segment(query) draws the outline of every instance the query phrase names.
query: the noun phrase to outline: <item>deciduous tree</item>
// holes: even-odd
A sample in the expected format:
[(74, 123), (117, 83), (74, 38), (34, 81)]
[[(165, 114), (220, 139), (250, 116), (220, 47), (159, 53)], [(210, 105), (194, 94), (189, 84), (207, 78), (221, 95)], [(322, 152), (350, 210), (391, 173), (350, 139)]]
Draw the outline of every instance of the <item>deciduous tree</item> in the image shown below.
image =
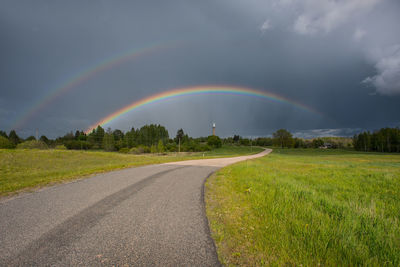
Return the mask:
[(211, 147), (218, 148), (222, 146), (222, 142), (220, 138), (218, 136), (210, 135), (212, 136), (208, 136), (207, 141), (207, 145)]
[(158, 153), (164, 153), (165, 149), (164, 146), (163, 141), (160, 139), (158, 143), (157, 148)]
[(288, 148), (293, 146), (293, 141), (292, 134), (288, 131), (285, 129), (279, 129), (279, 130), (274, 133), (273, 132), (274, 143), (282, 148), (287, 147), (289, 147)]

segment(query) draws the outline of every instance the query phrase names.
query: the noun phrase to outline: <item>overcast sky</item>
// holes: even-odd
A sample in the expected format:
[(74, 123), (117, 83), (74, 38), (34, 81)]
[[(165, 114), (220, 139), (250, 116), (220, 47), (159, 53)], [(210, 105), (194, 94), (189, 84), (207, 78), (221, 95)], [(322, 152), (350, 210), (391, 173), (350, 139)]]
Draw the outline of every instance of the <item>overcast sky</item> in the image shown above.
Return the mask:
[[(41, 1), (1, 0), (0, 8), (0, 129), (8, 131), (18, 126), (17, 133), (23, 136), (34, 135), (35, 129), (51, 138), (62, 135), (68, 131), (86, 128), (107, 115), (141, 98), (176, 88), (211, 85), (226, 85), (252, 88), (277, 94), (301, 103), (319, 111), (322, 115), (300, 109), (294, 105), (246, 97), (230, 96), (188, 96), (148, 105), (128, 113), (104, 126), (124, 130), (152, 123), (165, 125), (172, 137), (180, 127), (192, 136), (205, 136), (211, 134), (211, 123), (215, 122), (219, 136), (238, 134), (245, 136), (266, 136), (280, 128), (286, 128), (299, 136), (336, 135), (350, 135), (359, 130), (400, 126), (400, 0), (282, 0), (120, 1)], [(97, 72), (73, 86), (48, 103), (42, 102), (84, 71), (126, 54), (130, 51), (143, 52)], [(39, 103), (45, 103), (38, 113), (31, 113)]]

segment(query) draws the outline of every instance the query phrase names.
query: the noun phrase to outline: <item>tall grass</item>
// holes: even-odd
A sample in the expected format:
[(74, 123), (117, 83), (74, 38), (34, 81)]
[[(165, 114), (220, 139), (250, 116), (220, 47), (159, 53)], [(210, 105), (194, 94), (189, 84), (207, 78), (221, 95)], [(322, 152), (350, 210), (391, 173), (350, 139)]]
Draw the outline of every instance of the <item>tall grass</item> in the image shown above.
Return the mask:
[(263, 158), (237, 164), (224, 168), (208, 181), (206, 190), (207, 212), (221, 261), (228, 265), (313, 265), (343, 266), (356, 265), (400, 265), (400, 155), (369, 154), (344, 151), (310, 150), (278, 150)]

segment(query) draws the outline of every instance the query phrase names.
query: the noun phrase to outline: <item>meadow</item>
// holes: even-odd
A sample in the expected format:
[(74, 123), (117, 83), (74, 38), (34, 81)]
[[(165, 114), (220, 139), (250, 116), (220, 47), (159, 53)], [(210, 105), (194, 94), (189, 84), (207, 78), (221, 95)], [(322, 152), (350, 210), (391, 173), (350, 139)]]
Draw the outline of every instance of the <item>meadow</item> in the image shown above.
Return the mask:
[(232, 165), (222, 169), (208, 179), (206, 186), (206, 206), (212, 235), (216, 243), (220, 261), (227, 266), (301, 265), (310, 266), (324, 265), (329, 266), (346, 266), (375, 265), (400, 266), (400, 155), (390, 154), (365, 153), (340, 150), (324, 150), (278, 149), (265, 157)]
[(71, 180), (96, 173), (111, 171), (117, 169), (169, 162), (193, 159), (236, 156), (260, 152), (262, 149), (257, 147), (229, 146), (224, 146), (207, 152), (187, 153), (168, 153), (164, 155), (152, 154), (135, 155), (131, 154), (125, 154), (114, 152), (59, 150), (11, 149), (0, 149), (0, 196), (2, 196), (19, 191), (59, 182)]

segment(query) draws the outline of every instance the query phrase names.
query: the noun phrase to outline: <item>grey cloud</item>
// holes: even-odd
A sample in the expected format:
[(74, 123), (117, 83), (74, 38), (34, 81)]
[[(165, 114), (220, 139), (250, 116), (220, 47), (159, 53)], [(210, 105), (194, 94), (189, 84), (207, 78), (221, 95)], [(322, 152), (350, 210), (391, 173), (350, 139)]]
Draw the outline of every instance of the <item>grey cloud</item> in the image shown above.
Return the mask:
[(307, 139), (321, 137), (351, 137), (355, 134), (359, 133), (366, 130), (367, 129), (359, 128), (338, 128), (336, 129), (322, 129), (302, 130), (297, 130), (292, 134), (296, 137), (303, 138)]
[[(172, 106), (165, 102), (132, 112), (106, 126), (127, 130), (132, 126), (138, 127), (147, 123), (162, 123), (174, 134), (180, 126), (192, 136), (208, 135), (211, 121), (217, 122), (217, 132), (222, 136), (237, 134), (250, 137), (270, 134), (279, 128), (296, 129), (367, 128), (384, 127), (398, 120), (400, 109), (396, 93), (396, 64), (397, 54), (385, 49), (400, 44), (398, 29), (400, 5), (397, 0), (374, 1), (370, 0), (329, 1), (303, 0), (214, 0), (194, 1), (181, 0), (161, 1), (46, 1), (11, 1), (5, 0), (0, 2), (0, 58), (0, 129), (9, 131), (15, 120), (72, 77), (127, 51), (144, 48), (149, 44), (161, 44), (162, 49), (133, 58), (107, 68), (69, 90), (30, 119), (20, 131), (27, 135), (33, 134), (36, 128), (52, 137), (63, 134), (68, 130), (82, 129), (124, 106), (148, 96), (175, 88), (213, 84), (248, 87), (268, 91), (319, 110), (323, 116), (297, 109), (293, 105), (249, 98), (212, 97), (208, 98), (178, 98)], [(306, 30), (316, 31), (314, 34), (299, 34), (294, 31), (295, 22), (301, 15), (308, 18)], [(368, 95), (365, 83), (360, 82), (369, 77), (368, 82), (380, 94)], [(178, 41), (176, 47), (162, 47), (171, 41)]]
[(353, 37), (355, 41), (361, 41), (363, 38), (367, 33), (365, 30), (358, 28), (354, 31), (354, 33)]
[(298, 34), (313, 34), (321, 32), (329, 33), (329, 32), (351, 20), (353, 21), (358, 17), (367, 15), (370, 10), (377, 4), (383, 0), (341, 0), (337, 1), (323, 0), (304, 0), (302, 1), (297, 1), (300, 11), (300, 13), (295, 20), (293, 28)]
[(363, 83), (375, 86), (378, 92), (385, 95), (389, 95), (400, 94), (400, 45), (395, 45), (384, 50), (379, 53), (375, 67), (378, 74), (367, 78), (363, 82)]
[[(400, 53), (398, 48), (400, 44), (400, 36), (397, 34), (400, 21), (398, 15), (400, 10), (398, 2), (390, 0), (385, 1), (381, 0), (341, 0), (337, 1), (323, 0), (300, 0), (296, 1), (284, 0), (278, 0), (273, 2), (277, 6), (282, 8), (275, 10), (289, 17), (289, 24), (292, 23), (293, 31), (301, 35), (305, 35), (314, 36), (318, 34), (329, 35), (334, 30), (345, 33), (348, 32), (348, 37), (350, 40), (350, 33), (355, 43), (351, 45), (363, 51), (366, 59), (375, 67), (376, 73), (367, 77), (362, 80), (362, 84), (373, 86), (378, 94), (387, 95), (391, 95), (400, 94)], [(393, 13), (389, 9), (395, 10)]]
[(267, 20), (269, 19), (265, 20), (263, 24), (261, 25), (260, 29), (262, 33), (263, 33), (268, 30), (272, 28), (272, 26), (269, 20)]

